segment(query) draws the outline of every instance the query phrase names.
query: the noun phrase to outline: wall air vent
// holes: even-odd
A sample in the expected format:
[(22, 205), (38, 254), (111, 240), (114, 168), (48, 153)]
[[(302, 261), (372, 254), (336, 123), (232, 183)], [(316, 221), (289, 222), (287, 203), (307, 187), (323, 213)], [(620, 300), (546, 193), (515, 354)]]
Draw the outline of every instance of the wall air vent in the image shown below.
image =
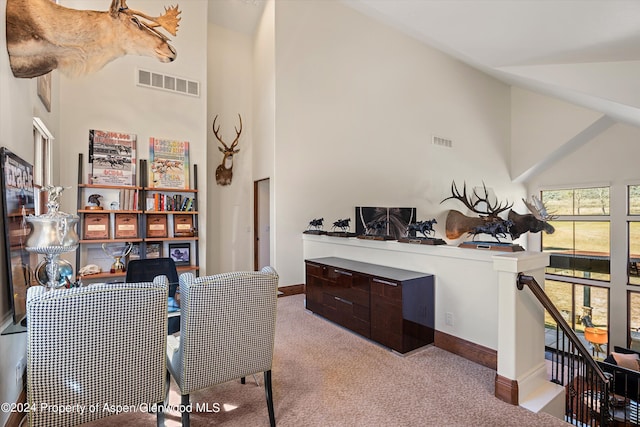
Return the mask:
[(200, 96), (200, 82), (184, 78), (150, 71), (142, 69), (137, 70), (136, 84), (140, 86), (158, 89), (181, 94), (198, 97)]
[(449, 148), (452, 148), (452, 140), (447, 138), (437, 136), (433, 135), (435, 136), (432, 136), (432, 144), (438, 146)]

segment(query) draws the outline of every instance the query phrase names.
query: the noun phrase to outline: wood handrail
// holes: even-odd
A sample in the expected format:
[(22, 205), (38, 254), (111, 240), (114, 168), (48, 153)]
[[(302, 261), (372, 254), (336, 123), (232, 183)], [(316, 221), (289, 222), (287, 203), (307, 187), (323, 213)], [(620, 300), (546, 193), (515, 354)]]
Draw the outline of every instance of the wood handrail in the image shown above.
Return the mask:
[(571, 342), (585, 361), (591, 368), (602, 382), (609, 388), (609, 379), (591, 356), (586, 348), (553, 303), (548, 296), (533, 277), (519, 272), (517, 283), (518, 290), (523, 290), (524, 286), (528, 286), (531, 291), (541, 304), (546, 309), (562, 330), (565, 335)]

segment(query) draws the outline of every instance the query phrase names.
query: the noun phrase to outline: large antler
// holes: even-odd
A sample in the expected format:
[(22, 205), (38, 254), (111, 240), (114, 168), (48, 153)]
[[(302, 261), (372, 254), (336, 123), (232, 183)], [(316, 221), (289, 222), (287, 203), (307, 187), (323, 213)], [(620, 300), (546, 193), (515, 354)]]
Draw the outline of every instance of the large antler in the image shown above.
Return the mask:
[(176, 36), (179, 24), (181, 18), (177, 16), (181, 13), (178, 5), (175, 6), (165, 7), (165, 13), (158, 17), (152, 17), (142, 12), (130, 9), (126, 5), (126, 1), (122, 1), (120, 10), (119, 11), (132, 16), (139, 16), (153, 23), (142, 23), (150, 29), (159, 34), (154, 28), (161, 27), (174, 36)]
[(240, 149), (234, 150), (234, 149), (238, 143), (243, 128), (241, 115), (238, 113), (240, 124), (240, 129), (234, 126), (236, 133), (236, 137), (229, 148), (220, 136), (219, 133), (220, 125), (216, 126), (216, 122), (218, 115), (215, 116), (212, 127), (213, 128), (213, 132), (218, 141), (224, 146), (224, 149), (218, 148), (223, 152), (230, 152), (237, 153)]
[(538, 198), (532, 194), (530, 203), (526, 199), (522, 199), (525, 204), (530, 211), (536, 219), (543, 221), (551, 221), (557, 217), (548, 213), (546, 208), (542, 201)]
[[(489, 195), (486, 186), (483, 181), (484, 197), (481, 197), (474, 189), (473, 194), (476, 200), (474, 202), (467, 193), (466, 186), (466, 181), (463, 185), (463, 190), (461, 195), (454, 181), (453, 180), (451, 188), (452, 195), (442, 200), (441, 203), (450, 199), (455, 199), (460, 201), (470, 210), (481, 215), (486, 215), (490, 217), (497, 217), (499, 213), (511, 208), (513, 204), (506, 201), (504, 205), (496, 200), (494, 204), (489, 203)], [(486, 209), (481, 211), (478, 207), (482, 203), (486, 203)]]

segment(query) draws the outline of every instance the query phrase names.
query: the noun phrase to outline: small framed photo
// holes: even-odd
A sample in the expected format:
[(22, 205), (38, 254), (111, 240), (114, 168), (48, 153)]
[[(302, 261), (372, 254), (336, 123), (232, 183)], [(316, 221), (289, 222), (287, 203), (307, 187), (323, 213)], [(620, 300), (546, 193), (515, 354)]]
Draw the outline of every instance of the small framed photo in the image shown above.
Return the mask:
[(169, 253), (170, 258), (174, 261), (176, 265), (190, 265), (190, 253), (191, 247), (190, 243), (177, 243), (168, 245)]
[(153, 242), (155, 243), (147, 243), (146, 246), (145, 258), (160, 258), (162, 255), (162, 244), (157, 242)]

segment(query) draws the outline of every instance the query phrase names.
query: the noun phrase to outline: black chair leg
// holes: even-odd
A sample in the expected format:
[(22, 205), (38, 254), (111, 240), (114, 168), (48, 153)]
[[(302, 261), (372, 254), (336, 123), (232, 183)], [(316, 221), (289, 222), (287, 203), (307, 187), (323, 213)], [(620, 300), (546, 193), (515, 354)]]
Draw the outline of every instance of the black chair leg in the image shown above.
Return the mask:
[(168, 405), (169, 390), (170, 384), (170, 373), (168, 370), (166, 371), (165, 396), (163, 402), (158, 402), (156, 410), (157, 427), (165, 427), (165, 409)]
[(190, 398), (189, 394), (185, 394), (187, 395), (182, 395), (181, 402), (182, 407), (183, 411), (182, 410), (181, 416), (182, 426), (185, 427), (189, 427), (190, 425), (189, 411), (187, 409), (189, 404)]
[(157, 409), (156, 415), (157, 427), (164, 427), (165, 425), (165, 419), (164, 412), (165, 402), (159, 402), (158, 401), (156, 411)]
[(241, 379), (241, 384), (245, 384), (246, 383), (246, 379), (247, 378), (243, 377)]
[(165, 406), (168, 406), (169, 400), (170, 380), (171, 377), (170, 374), (169, 370), (167, 368), (166, 374), (165, 391), (165, 397), (164, 402), (163, 402)]
[(276, 425), (274, 409), (273, 398), (272, 385), (271, 370), (269, 370), (264, 372), (265, 390), (268, 409), (270, 424), (271, 427), (275, 427)]

